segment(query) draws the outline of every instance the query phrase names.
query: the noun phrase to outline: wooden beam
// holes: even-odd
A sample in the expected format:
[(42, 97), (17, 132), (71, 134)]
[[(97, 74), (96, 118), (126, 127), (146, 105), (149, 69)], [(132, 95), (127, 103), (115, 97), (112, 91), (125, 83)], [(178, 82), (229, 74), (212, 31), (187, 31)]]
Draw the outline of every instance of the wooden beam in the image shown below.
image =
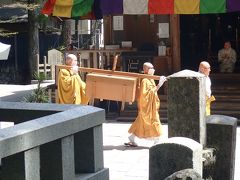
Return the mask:
[[(81, 72), (92, 73), (99, 73), (103, 74), (116, 75), (127, 76), (141, 78), (148, 78), (156, 80), (159, 80), (160, 76), (144, 74), (129, 72), (118, 71), (108, 70), (93, 68), (79, 67), (79, 71)], [(61, 65), (56, 65), (56, 69), (69, 69), (73, 68), (71, 66)]]

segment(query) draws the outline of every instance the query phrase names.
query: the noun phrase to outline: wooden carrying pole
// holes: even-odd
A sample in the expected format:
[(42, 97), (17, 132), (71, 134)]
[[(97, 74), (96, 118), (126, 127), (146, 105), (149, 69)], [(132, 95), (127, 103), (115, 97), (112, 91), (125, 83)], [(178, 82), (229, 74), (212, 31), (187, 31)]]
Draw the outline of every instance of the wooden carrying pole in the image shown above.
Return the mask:
[[(118, 71), (108, 70), (93, 68), (79, 67), (79, 71), (81, 72), (92, 73), (97, 73), (113, 75), (117, 75), (126, 76), (135, 77), (143, 79), (144, 78), (148, 78), (156, 80), (159, 80), (160, 78), (160, 76), (154, 75), (142, 74), (138, 73), (128, 72)], [(71, 66), (61, 65), (56, 65), (57, 67), (57, 69), (69, 69), (73, 68)]]

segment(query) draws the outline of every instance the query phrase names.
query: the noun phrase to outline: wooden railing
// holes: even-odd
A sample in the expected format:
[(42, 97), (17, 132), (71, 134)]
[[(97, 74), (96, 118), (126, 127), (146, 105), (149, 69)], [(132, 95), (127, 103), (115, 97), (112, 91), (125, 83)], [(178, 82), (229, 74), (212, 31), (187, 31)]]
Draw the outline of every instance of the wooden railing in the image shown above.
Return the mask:
[(66, 53), (80, 54), (80, 66), (84, 67), (95, 68), (106, 69), (106, 67), (110, 67), (111, 65), (111, 60), (115, 55), (120, 54), (123, 52), (134, 52), (137, 50), (134, 48), (130, 49), (103, 49), (83, 50), (79, 50), (67, 51)]
[(47, 58), (48, 57), (44, 56), (44, 60), (43, 64), (40, 64), (39, 59), (39, 55), (37, 58), (37, 74), (42, 73), (44, 73), (45, 77), (48, 78), (52, 79), (56, 78), (53, 76), (55, 76), (55, 72), (54, 67), (55, 69), (54, 65), (47, 64)]

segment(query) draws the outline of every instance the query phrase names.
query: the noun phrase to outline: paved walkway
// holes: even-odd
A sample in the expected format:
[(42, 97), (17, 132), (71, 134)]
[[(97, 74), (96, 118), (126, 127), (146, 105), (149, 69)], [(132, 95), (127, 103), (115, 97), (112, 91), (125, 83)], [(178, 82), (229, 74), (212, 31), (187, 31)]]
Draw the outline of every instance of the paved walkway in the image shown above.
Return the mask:
[[(148, 180), (148, 169), (149, 147), (126, 147), (122, 144), (127, 141), (128, 132), (127, 132), (131, 124), (132, 123), (121, 123), (114, 121), (103, 124), (104, 150), (104, 165), (110, 169), (110, 180)], [(240, 175), (240, 127), (238, 127), (237, 132), (236, 156), (235, 163), (235, 180), (239, 179)], [(167, 138), (167, 124), (163, 125), (164, 134), (162, 138)]]
[[(20, 102), (24, 100), (24, 97), (26, 97), (30, 95), (33, 90), (37, 88), (37, 84), (23, 85), (12, 85), (0, 84), (0, 101)], [(51, 84), (53, 84), (53, 81), (49, 80), (50, 81), (47, 81), (40, 86), (45, 87)]]
[[(123, 142), (128, 142), (128, 134), (127, 132), (131, 124), (129, 123), (121, 123), (112, 121), (114, 122), (108, 122), (103, 125), (104, 149), (104, 165), (110, 169), (110, 180), (148, 180), (148, 169), (149, 147), (140, 146), (138, 147), (125, 147)], [(164, 135), (167, 131), (167, 125), (164, 125)]]
[[(149, 147), (142, 146), (133, 148), (131, 147), (125, 147), (123, 144), (128, 141), (128, 130), (131, 124), (132, 123), (124, 123), (118, 122), (114, 120), (109, 120), (103, 124), (103, 133), (104, 155), (104, 166), (110, 169), (110, 180), (148, 180), (148, 169)], [(34, 89), (37, 85), (4, 85), (0, 84), (0, 101), (20, 101)], [(239, 179), (240, 175), (240, 127), (238, 127), (237, 132), (236, 156), (235, 163), (235, 180)], [(167, 138), (167, 124), (164, 124), (163, 127), (164, 134), (161, 139)]]

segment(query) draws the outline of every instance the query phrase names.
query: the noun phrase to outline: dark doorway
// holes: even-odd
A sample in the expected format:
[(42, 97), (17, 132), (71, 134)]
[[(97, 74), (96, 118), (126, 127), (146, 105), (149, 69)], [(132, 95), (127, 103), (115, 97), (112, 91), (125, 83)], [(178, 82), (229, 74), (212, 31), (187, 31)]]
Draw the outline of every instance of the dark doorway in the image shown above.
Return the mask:
[[(240, 26), (240, 12), (234, 13), (215, 14), (201, 15), (180, 15), (180, 24), (181, 58), (181, 68), (186, 69), (197, 70), (199, 62), (203, 60), (206, 60), (210, 62), (212, 67), (212, 72), (218, 72), (218, 67), (217, 56), (218, 50), (222, 48), (225, 40), (231, 41), (233, 47), (237, 52), (238, 56), (239, 56)], [(238, 58), (236, 66), (240, 67), (239, 58)], [(240, 68), (236, 68), (236, 72), (240, 72)]]

